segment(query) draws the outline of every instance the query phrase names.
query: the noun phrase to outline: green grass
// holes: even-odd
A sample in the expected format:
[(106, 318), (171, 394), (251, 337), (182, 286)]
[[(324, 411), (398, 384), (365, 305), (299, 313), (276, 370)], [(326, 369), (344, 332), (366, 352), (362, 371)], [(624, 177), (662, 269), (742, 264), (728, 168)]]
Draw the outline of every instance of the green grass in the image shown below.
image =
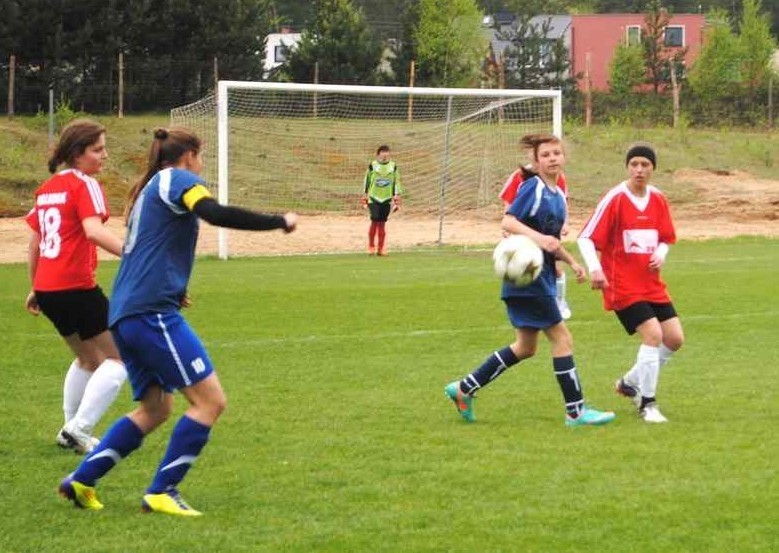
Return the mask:
[[(614, 424), (599, 428), (566, 429), (546, 343), (542, 341), (537, 357), (516, 366), (479, 394), (476, 425), (464, 424), (443, 394), (444, 384), (468, 372), (512, 338), (490, 269), (489, 252), (442, 250), (399, 253), (387, 258), (348, 255), (198, 260), (190, 289), (195, 305), (185, 314), (210, 351), (229, 399), (228, 409), (182, 488), (185, 498), (207, 515), (198, 521), (139, 514), (139, 500), (163, 452), (172, 422), (147, 438), (143, 448), (124, 461), (98, 485), (107, 509), (98, 513), (77, 511), (53, 493), (59, 478), (75, 467), (78, 458), (55, 447), (53, 438), (60, 425), (61, 382), (70, 357), (47, 320), (30, 317), (21, 308), (28, 284), (24, 265), (0, 265), (0, 331), (4, 337), (0, 370), (0, 468), (2, 490), (0, 548), (2, 552), (123, 551), (638, 551), (777, 551), (776, 519), (779, 506), (776, 472), (779, 444), (774, 438), (776, 414), (775, 379), (779, 242), (767, 239), (744, 238), (680, 244), (672, 249), (665, 271), (688, 341), (661, 376), (660, 399), (670, 424), (652, 427), (640, 422), (628, 403), (612, 394), (613, 380), (632, 363), (638, 343), (624, 335), (614, 316), (602, 311), (599, 296), (584, 286), (570, 285), (576, 357), (589, 403), (618, 411)], [(132, 406), (126, 388), (98, 430)], [(104, 263), (99, 279), (108, 287), (117, 265)], [(176, 415), (184, 409), (179, 396)]]

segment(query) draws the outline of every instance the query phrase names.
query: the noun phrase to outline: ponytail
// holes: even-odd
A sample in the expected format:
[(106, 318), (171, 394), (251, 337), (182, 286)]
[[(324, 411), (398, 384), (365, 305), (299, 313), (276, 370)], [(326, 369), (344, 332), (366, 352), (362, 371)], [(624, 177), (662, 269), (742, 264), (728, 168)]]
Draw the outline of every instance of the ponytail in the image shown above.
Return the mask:
[(188, 152), (200, 153), (202, 142), (196, 134), (185, 128), (168, 128), (158, 128), (154, 130), (152, 143), (150, 147), (146, 173), (133, 185), (128, 194), (128, 203), (125, 209), (125, 217), (128, 218), (136, 201), (144, 188), (158, 171), (176, 165), (181, 158)]

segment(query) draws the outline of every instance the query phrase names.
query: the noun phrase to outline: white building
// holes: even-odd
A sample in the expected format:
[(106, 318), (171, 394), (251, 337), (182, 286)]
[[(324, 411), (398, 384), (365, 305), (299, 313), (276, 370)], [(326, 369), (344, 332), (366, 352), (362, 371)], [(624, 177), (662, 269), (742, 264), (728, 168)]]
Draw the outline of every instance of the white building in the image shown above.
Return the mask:
[(265, 44), (264, 77), (266, 78), (272, 70), (283, 64), (286, 60), (286, 51), (295, 49), (301, 40), (301, 33), (295, 33), (288, 32), (284, 33), (272, 33), (266, 36)]

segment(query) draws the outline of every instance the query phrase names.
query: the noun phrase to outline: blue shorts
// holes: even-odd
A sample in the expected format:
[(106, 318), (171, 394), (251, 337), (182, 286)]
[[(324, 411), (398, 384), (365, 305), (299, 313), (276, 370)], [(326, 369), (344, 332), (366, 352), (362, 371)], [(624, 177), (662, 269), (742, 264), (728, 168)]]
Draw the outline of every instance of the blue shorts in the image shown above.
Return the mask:
[(510, 322), (514, 328), (529, 328), (539, 330), (543, 330), (554, 326), (562, 321), (562, 317), (559, 310), (555, 297), (551, 296), (517, 296), (505, 298), (506, 307)]
[(157, 384), (168, 393), (194, 384), (204, 379), (214, 372), (213, 365), (202, 343), (183, 317), (176, 312), (137, 315), (124, 318), (115, 323), (111, 329), (115, 342), (124, 361), (133, 392), (133, 399), (137, 401), (141, 399), (151, 384)]

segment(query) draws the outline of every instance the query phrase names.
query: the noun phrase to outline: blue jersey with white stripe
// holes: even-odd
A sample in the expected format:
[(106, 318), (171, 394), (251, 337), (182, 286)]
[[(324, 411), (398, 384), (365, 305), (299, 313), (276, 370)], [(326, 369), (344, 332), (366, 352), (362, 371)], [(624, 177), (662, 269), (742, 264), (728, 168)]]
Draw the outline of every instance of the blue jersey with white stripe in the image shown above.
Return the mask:
[(121, 319), (133, 315), (148, 313), (162, 313), (178, 310), (185, 294), (193, 265), (199, 225), (197, 216), (186, 208), (183, 201), (184, 194), (195, 185), (205, 183), (201, 177), (189, 171), (176, 168), (169, 168), (158, 172), (143, 189), (136, 201), (130, 215), (121, 263), (114, 284), (110, 301), (109, 322), (110, 327)]
[[(514, 201), (505, 213), (515, 216), (520, 222), (545, 235), (551, 235), (559, 239), (567, 216), (567, 209), (564, 195), (558, 187), (549, 188), (540, 177), (536, 176), (522, 184)], [(556, 296), (555, 255), (544, 251), (544, 266), (541, 274), (534, 282), (527, 286), (518, 287), (510, 282), (504, 280), (501, 296), (502, 300), (508, 297), (546, 296)]]

